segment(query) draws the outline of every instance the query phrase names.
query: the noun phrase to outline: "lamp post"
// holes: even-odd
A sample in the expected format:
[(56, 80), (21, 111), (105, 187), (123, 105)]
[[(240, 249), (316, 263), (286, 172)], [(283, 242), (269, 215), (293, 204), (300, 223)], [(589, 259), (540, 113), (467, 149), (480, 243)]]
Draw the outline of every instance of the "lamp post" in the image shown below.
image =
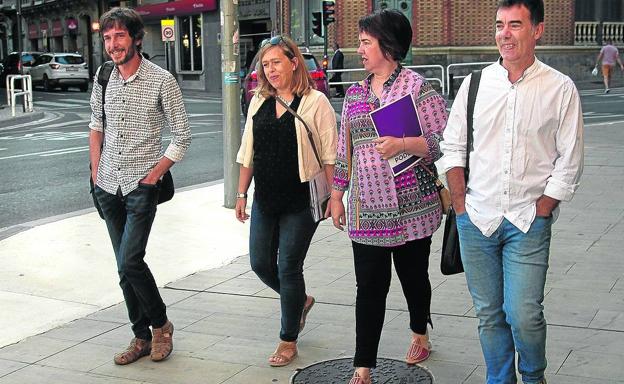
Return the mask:
[(22, 0), (16, 0), (16, 9), (17, 23), (18, 45), (17, 49), (18, 53), (18, 61), (19, 75), (23, 74), (22, 52), (23, 48), (22, 41), (22, 16), (21, 14)]

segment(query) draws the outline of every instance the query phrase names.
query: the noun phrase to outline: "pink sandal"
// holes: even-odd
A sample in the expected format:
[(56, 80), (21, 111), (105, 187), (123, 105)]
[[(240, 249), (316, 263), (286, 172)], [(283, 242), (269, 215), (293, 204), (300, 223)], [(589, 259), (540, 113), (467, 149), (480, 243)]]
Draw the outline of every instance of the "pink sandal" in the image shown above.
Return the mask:
[(427, 345), (423, 345), (416, 339), (412, 339), (410, 347), (408, 351), (405, 359), (407, 364), (412, 365), (422, 362), (429, 358), (431, 351), (431, 343), (427, 341)]
[(368, 380), (366, 380), (360, 376), (358, 372), (356, 370), (355, 372), (349, 383), (350, 384), (372, 384), (372, 382), (370, 376), (369, 376)]

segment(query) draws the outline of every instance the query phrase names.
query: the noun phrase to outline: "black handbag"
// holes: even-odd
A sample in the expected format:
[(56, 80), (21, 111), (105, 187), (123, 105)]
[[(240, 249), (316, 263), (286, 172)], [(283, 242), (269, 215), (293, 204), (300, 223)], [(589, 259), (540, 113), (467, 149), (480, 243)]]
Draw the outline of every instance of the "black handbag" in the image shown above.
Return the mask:
[[(456, 214), (452, 206), (451, 206), (447, 214), (444, 229), (440, 269), (443, 275), (450, 275), (464, 272), (463, 266), (461, 258), (459, 237), (456, 222)], [(481, 71), (473, 71), (469, 87), (467, 110), (467, 136), (466, 165), (464, 169), (465, 186), (467, 186), (469, 171), (469, 163), (470, 153), (473, 147), (473, 122), (474, 106), (481, 76)]]
[[(159, 191), (158, 204), (166, 202), (173, 198), (175, 190), (174, 184), (171, 172), (168, 170), (159, 182)], [(102, 88), (102, 119), (105, 125), (106, 118), (104, 110), (105, 96), (107, 86), (114, 64), (110, 61), (103, 63), (98, 74), (98, 84), (100, 84)], [(104, 220), (104, 216), (94, 191), (95, 184), (91, 177), (92, 173), (89, 173), (90, 192), (95, 207), (100, 217)], [(89, 165), (90, 172), (92, 169), (90, 163)]]

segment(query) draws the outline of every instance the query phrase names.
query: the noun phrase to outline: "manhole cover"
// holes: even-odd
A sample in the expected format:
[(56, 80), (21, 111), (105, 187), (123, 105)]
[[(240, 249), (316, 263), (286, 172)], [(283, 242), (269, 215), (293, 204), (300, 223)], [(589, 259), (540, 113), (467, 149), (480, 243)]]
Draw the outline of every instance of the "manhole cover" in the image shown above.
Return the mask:
[[(324, 361), (297, 370), (291, 379), (291, 384), (344, 384), (348, 383), (353, 374), (352, 358), (343, 358)], [(435, 382), (432, 375), (426, 368), (417, 365), (413, 366), (408, 365), (403, 361), (385, 358), (377, 358), (377, 368), (372, 370), (372, 384), (431, 384)]]

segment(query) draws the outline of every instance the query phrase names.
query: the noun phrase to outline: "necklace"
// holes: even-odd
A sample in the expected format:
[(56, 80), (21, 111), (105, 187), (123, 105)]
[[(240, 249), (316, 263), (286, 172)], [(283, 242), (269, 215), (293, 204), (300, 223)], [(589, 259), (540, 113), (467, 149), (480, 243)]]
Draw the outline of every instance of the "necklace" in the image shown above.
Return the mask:
[(288, 106), (292, 105), (290, 104), (294, 101), (294, 97), (293, 100), (288, 101), (281, 96), (277, 95), (275, 96), (280, 99), (282, 101)]

